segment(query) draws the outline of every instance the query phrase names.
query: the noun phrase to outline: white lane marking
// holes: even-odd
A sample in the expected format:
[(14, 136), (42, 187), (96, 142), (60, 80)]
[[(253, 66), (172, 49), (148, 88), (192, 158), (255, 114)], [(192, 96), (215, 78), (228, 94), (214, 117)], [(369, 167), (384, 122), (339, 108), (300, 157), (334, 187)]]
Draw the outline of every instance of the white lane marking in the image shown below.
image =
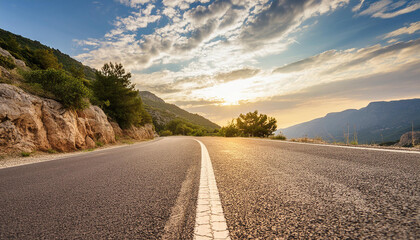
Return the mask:
[(204, 144), (200, 140), (194, 139), (201, 145), (201, 166), (200, 183), (197, 203), (195, 227), (194, 232), (194, 239), (230, 239), (229, 234), (218, 191), (210, 157)]
[(299, 142), (284, 141), (267, 139), (265, 139), (245, 138), (242, 139), (250, 139), (260, 141), (269, 141), (281, 143), (298, 144), (311, 145), (329, 147), (343, 148), (354, 149), (366, 150), (377, 151), (393, 152), (400, 153), (405, 153), (420, 154), (420, 151), (414, 151), (416, 150), (411, 151), (403, 150), (389, 149), (373, 148), (350, 146), (333, 145), (327, 144), (305, 143)]

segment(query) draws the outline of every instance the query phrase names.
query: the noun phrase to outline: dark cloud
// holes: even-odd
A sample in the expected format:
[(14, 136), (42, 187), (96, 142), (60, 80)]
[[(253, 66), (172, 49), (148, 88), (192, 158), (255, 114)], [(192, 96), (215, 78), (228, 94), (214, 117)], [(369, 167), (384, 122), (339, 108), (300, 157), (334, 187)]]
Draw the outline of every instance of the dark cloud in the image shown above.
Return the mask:
[(176, 49), (182, 52), (187, 51), (188, 51), (195, 48), (215, 31), (217, 27), (217, 21), (215, 20), (208, 20), (207, 23), (193, 31), (185, 44), (178, 44), (174, 45)]
[(229, 9), (223, 17), (219, 25), (219, 29), (222, 29), (231, 25), (236, 21), (239, 17), (237, 10), (231, 9)]
[(204, 6), (199, 6), (194, 9), (190, 10), (186, 15), (190, 17), (196, 22), (203, 22), (216, 16), (220, 14), (223, 15), (232, 5), (231, 1), (229, 0), (217, 0), (213, 2), (213, 3), (206, 7)]
[(301, 16), (305, 8), (305, 4), (310, 0), (274, 0), (268, 8), (260, 13), (257, 17), (244, 28), (240, 36), (241, 41), (246, 44), (251, 46), (255, 46), (267, 40), (271, 39), (276, 38), (284, 33), (292, 27), (297, 21)]
[(260, 72), (260, 69), (243, 68), (243, 69), (236, 70), (229, 72), (221, 73), (217, 74), (214, 78), (219, 81), (223, 82), (227, 82), (232, 81), (239, 79), (244, 79), (249, 78), (254, 76)]

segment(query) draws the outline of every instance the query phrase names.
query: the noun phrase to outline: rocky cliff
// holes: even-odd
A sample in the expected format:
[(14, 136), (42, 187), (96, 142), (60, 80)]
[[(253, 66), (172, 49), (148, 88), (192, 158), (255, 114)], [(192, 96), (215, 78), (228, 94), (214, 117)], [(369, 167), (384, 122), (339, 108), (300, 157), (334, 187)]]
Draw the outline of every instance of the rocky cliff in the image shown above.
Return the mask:
[(44, 151), (50, 149), (66, 152), (81, 149), (85, 149), (95, 147), (96, 142), (100, 142), (104, 144), (115, 142), (116, 135), (125, 136), (140, 140), (153, 138), (154, 133), (152, 124), (144, 127), (138, 128), (133, 127), (122, 131), (116, 123), (111, 124), (102, 110), (96, 106), (92, 106), (82, 111), (76, 111), (64, 109), (62, 105), (56, 101), (35, 96), (27, 93), (17, 87), (6, 84), (0, 84), (0, 153), (29, 152), (36, 150)]

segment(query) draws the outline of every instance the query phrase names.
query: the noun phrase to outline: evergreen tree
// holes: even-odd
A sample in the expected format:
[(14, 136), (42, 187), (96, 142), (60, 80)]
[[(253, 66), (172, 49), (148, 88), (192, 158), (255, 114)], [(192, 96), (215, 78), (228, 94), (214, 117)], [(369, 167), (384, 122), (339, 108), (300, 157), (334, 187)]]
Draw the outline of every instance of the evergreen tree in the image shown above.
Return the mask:
[(142, 102), (137, 89), (135, 91), (135, 85), (131, 83), (131, 73), (126, 73), (121, 63), (119, 64), (108, 63), (103, 66), (101, 70), (96, 72), (96, 79), (93, 84), (94, 93), (97, 104), (101, 106), (107, 115), (119, 123), (122, 128), (126, 128), (132, 125), (139, 126), (151, 122), (151, 116), (144, 110)]

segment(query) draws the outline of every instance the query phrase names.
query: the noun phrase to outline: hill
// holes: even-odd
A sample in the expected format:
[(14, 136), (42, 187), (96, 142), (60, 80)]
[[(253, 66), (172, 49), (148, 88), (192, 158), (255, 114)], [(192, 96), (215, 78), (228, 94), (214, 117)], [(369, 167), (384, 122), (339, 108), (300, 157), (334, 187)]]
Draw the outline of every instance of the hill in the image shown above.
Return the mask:
[(36, 69), (36, 64), (37, 64), (34, 60), (34, 52), (40, 49), (51, 50), (57, 58), (59, 63), (63, 64), (63, 69), (70, 72), (73, 69), (78, 69), (83, 68), (84, 75), (87, 79), (91, 80), (95, 79), (95, 70), (89, 67), (84, 65), (78, 61), (72, 58), (68, 55), (61, 52), (60, 50), (51, 48), (40, 43), (40, 42), (29, 39), (12, 33), (2, 29), (0, 29), (0, 47), (6, 50), (16, 58), (24, 61), (26, 65), (33, 69)]
[(140, 91), (140, 95), (143, 101), (145, 109), (152, 116), (153, 122), (155, 126), (157, 131), (164, 129), (165, 125), (176, 118), (181, 119), (188, 122), (205, 128), (209, 130), (219, 129), (220, 126), (201, 116), (197, 114), (194, 114), (184, 110), (173, 104), (166, 103), (166, 102), (152, 93), (147, 91)]
[(413, 121), (415, 130), (420, 128), (420, 99), (411, 99), (405, 100), (385, 102), (372, 102), (365, 107), (358, 110), (351, 109), (336, 113), (328, 113), (325, 117), (292, 126), (281, 130), (288, 138), (297, 138), (306, 136), (310, 138), (321, 137), (325, 140), (332, 142), (346, 142), (347, 132), (351, 142), (356, 135), (359, 143), (376, 143), (396, 141), (406, 132), (411, 131)]

